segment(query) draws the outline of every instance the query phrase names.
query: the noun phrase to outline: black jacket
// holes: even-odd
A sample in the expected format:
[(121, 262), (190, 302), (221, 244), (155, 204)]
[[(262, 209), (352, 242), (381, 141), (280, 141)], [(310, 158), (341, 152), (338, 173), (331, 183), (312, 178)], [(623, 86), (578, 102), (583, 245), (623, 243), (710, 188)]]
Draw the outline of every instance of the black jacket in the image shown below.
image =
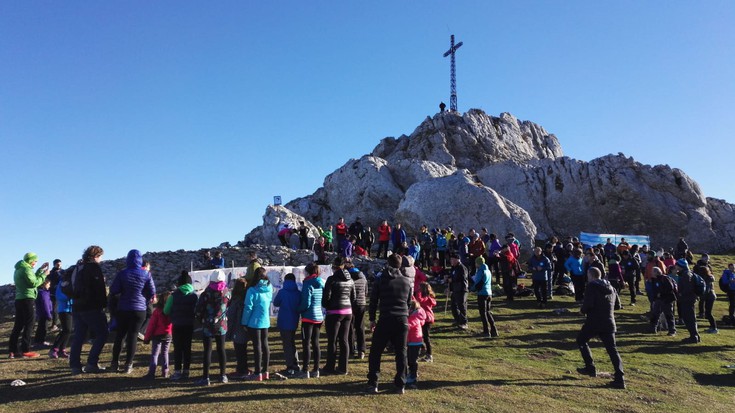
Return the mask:
[(194, 315), (198, 297), (196, 293), (184, 294), (178, 287), (172, 294), (172, 299), (171, 312), (169, 316), (172, 324), (175, 325), (190, 326), (194, 324)]
[(694, 284), (691, 273), (687, 270), (683, 270), (678, 273), (679, 277), (678, 287), (679, 293), (679, 302), (696, 302), (697, 296), (695, 290)]
[(327, 278), (322, 297), (322, 306), (327, 310), (337, 310), (351, 308), (356, 299), (355, 286), (351, 277), (346, 270), (336, 270), (333, 275)]
[(375, 321), (378, 308), (380, 309), (380, 317), (408, 317), (408, 310), (410, 305), (413, 288), (408, 278), (402, 274), (400, 269), (387, 266), (379, 276), (375, 278), (370, 298), (369, 311), (369, 317), (370, 321)]
[(77, 275), (78, 278), (75, 284), (75, 294), (79, 294), (74, 299), (72, 305), (73, 312), (85, 311), (102, 310), (107, 307), (107, 294), (104, 274), (102, 272), (101, 268), (97, 262), (84, 262), (82, 268)]
[(466, 267), (460, 263), (457, 266), (451, 267), (449, 275), (450, 289), (453, 293), (462, 292), (468, 292), (468, 271)]
[(589, 328), (594, 331), (606, 333), (616, 332), (616, 325), (614, 315), (614, 310), (621, 308), (619, 296), (616, 291), (607, 280), (598, 279), (588, 283), (585, 290), (584, 299), (581, 309), (582, 314), (586, 314), (585, 328)]
[(354, 268), (350, 271), (349, 271), (355, 287), (355, 295), (356, 293), (355, 304), (357, 306), (363, 306), (367, 305), (367, 280), (364, 274), (356, 268)]

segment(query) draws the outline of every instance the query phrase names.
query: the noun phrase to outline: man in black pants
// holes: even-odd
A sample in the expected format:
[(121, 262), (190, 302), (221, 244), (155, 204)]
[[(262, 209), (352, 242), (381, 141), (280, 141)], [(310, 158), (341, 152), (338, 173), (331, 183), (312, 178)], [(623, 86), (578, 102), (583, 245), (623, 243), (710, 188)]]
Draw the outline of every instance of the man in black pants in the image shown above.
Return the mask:
[[(35, 300), (37, 296), (37, 289), (44, 281), (49, 272), (48, 269), (49, 265), (48, 262), (44, 263), (38, 271), (33, 271), (39, 257), (34, 253), (29, 252), (15, 265), (14, 280), (16, 289), (15, 300), (15, 308), (16, 312), (15, 316), (14, 325), (10, 337), (8, 346), (9, 350), (9, 358), (34, 358), (40, 355), (30, 351), (30, 344), (32, 331), (35, 320)], [(20, 337), (20, 352), (18, 349), (18, 343)]]
[(676, 270), (679, 276), (679, 281), (678, 285), (679, 295), (678, 299), (679, 305), (679, 314), (689, 332), (690, 337), (683, 339), (682, 342), (695, 344), (701, 341), (699, 334), (695, 312), (695, 306), (697, 298), (694, 282), (692, 278), (692, 274), (689, 269), (687, 260), (682, 258), (676, 261)]
[[(372, 344), (369, 356), (368, 386), (367, 393), (377, 393), (381, 356), (388, 342), (392, 343), (395, 352), (396, 372), (394, 379), (395, 391), (399, 394), (403, 394), (406, 381), (408, 317), (408, 311), (411, 300), (412, 286), (408, 278), (401, 271), (401, 261), (398, 255), (394, 254), (388, 257), (388, 265), (375, 280), (371, 293), (369, 308), (369, 317), (373, 334)], [(380, 317), (376, 323), (376, 310), (380, 308)]]
[(625, 389), (624, 375), (622, 361), (616, 347), (615, 335), (616, 329), (614, 311), (621, 308), (619, 296), (616, 291), (607, 280), (603, 280), (601, 272), (596, 268), (590, 268), (587, 273), (588, 281), (583, 303), (581, 309), (581, 313), (586, 315), (586, 320), (577, 338), (577, 343), (586, 367), (576, 369), (578, 373), (596, 377), (596, 368), (588, 344), (591, 338), (598, 336), (605, 346), (614, 368), (614, 379), (609, 385), (614, 388)]
[(458, 255), (453, 253), (450, 256), (451, 267), (448, 279), (449, 285), (451, 292), (451, 308), (455, 323), (460, 329), (467, 329), (467, 306), (468, 284), (468, 270), (461, 262)]

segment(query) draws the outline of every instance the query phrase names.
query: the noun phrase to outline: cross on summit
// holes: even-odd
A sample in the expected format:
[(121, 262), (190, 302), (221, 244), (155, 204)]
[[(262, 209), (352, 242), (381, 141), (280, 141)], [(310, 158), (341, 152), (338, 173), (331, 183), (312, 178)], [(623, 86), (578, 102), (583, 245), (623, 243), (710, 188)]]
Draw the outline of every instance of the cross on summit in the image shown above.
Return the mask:
[(450, 49), (444, 53), (443, 57), (451, 56), (451, 62), (450, 85), (450, 111), (457, 111), (456, 81), (455, 53), (459, 47), (463, 46), (463, 42), (460, 42), (455, 45), (454, 40), (454, 35), (451, 35), (450, 42)]

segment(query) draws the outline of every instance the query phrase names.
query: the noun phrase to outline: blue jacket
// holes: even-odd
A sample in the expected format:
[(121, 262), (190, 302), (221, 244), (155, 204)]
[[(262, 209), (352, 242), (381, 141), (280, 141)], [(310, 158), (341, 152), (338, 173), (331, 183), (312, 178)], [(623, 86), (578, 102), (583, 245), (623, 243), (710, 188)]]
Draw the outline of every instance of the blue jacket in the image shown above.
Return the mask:
[(295, 281), (291, 280), (285, 280), (281, 289), (276, 295), (273, 304), (279, 308), (277, 320), (277, 329), (284, 331), (293, 331), (297, 329), (299, 318), (298, 308), (301, 300), (301, 293), (298, 289)]
[(570, 256), (567, 260), (564, 265), (565, 269), (570, 272), (571, 275), (578, 277), (584, 275), (583, 268), (583, 262), (582, 258), (575, 258), (574, 256)]
[(324, 320), (321, 306), (324, 286), (324, 281), (318, 276), (309, 276), (304, 279), (301, 294), (301, 298), (298, 310), (302, 317), (302, 321), (316, 323), (320, 323)]
[(409, 246), (409, 248), (408, 255), (414, 258), (414, 261), (418, 261), (419, 259), (421, 249), (420, 245), (416, 244), (418, 245), (413, 245)]
[(37, 294), (35, 306), (37, 319), (42, 320), (40, 319), (50, 320), (52, 316), (53, 309), (51, 300), (50, 291), (43, 288), (39, 288)]
[(127, 268), (119, 272), (116, 276), (110, 288), (110, 295), (120, 295), (117, 307), (117, 311), (147, 311), (147, 305), (155, 294), (155, 287), (150, 273), (142, 268), (142, 256), (140, 252), (134, 249), (129, 252), (126, 260)]
[(446, 251), (447, 249), (447, 240), (445, 236), (441, 234), (440, 233), (437, 237), (436, 241), (437, 251)]
[(477, 269), (476, 273), (473, 277), (474, 286), (473, 288), (478, 296), (492, 296), (492, 290), (491, 281), (492, 279), (491, 272), (487, 264), (481, 264)]
[[(548, 280), (548, 275), (552, 265), (550, 260), (546, 256), (542, 255), (538, 257), (534, 255), (529, 259), (528, 264), (529, 268), (532, 272), (532, 281), (543, 281)], [(540, 267), (542, 270), (536, 270), (535, 267)]]
[(72, 312), (72, 300), (65, 295), (61, 289), (61, 285), (59, 283), (56, 288), (56, 294), (55, 292), (56, 300), (56, 309), (57, 313), (68, 313)]
[(245, 299), (242, 316), (241, 324), (247, 326), (248, 328), (261, 329), (270, 327), (270, 306), (272, 299), (272, 287), (267, 280), (261, 280), (254, 286), (248, 288)]
[(399, 229), (398, 229), (394, 227), (392, 232), (391, 234), (392, 242), (394, 247), (402, 245), (402, 243), (406, 241), (406, 234), (403, 228)]

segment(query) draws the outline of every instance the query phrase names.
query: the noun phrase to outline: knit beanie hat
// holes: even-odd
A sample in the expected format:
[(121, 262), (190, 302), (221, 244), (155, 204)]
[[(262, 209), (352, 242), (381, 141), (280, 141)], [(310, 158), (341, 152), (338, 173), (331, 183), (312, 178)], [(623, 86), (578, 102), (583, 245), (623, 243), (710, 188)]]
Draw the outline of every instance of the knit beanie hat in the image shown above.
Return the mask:
[(32, 252), (29, 252), (25, 254), (23, 258), (24, 261), (29, 264), (35, 261), (38, 261), (38, 255)]
[(226, 280), (226, 275), (224, 271), (218, 269), (213, 271), (213, 272), (210, 276), (210, 282), (225, 282)]
[(676, 260), (676, 265), (682, 268), (688, 269), (689, 266), (687, 261), (683, 258)]

